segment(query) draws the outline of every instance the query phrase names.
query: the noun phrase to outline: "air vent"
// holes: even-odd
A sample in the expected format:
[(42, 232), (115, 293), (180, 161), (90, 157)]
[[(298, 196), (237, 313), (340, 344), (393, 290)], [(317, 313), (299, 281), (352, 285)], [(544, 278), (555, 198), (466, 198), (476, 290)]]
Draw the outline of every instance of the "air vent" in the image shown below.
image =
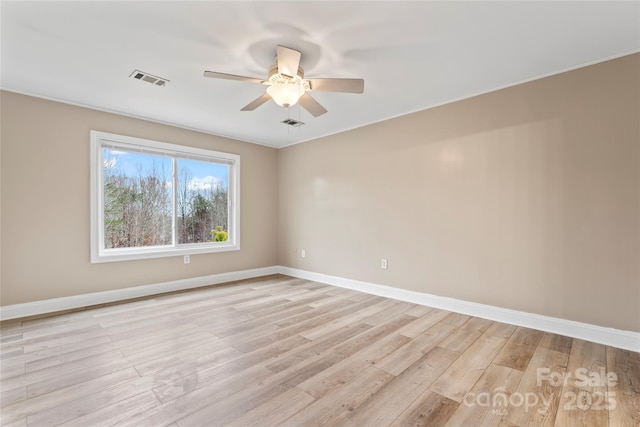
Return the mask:
[(169, 80), (146, 73), (138, 70), (134, 70), (129, 77), (136, 79), (144, 81), (150, 83), (154, 85), (164, 87), (169, 81)]
[(281, 123), (283, 123), (293, 127), (297, 127), (301, 126), (305, 124), (304, 122), (294, 120), (289, 118), (282, 121)]

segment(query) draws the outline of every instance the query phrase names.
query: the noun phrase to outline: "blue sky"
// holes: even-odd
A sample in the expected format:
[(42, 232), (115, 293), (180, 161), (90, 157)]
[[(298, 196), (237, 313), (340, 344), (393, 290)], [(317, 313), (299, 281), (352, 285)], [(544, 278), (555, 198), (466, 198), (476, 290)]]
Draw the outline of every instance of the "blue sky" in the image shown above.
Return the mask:
[[(138, 176), (140, 173), (145, 176), (149, 175), (155, 166), (156, 170), (158, 174), (164, 170), (166, 182), (171, 182), (171, 159), (167, 157), (159, 156), (115, 150), (105, 148), (103, 152), (105, 169), (111, 169), (115, 171), (121, 172), (129, 176)], [(182, 171), (187, 170), (190, 176), (189, 188), (196, 190), (209, 188), (213, 185), (221, 184), (225, 189), (228, 188), (228, 166), (226, 165), (192, 160), (178, 159), (178, 177), (182, 177)]]

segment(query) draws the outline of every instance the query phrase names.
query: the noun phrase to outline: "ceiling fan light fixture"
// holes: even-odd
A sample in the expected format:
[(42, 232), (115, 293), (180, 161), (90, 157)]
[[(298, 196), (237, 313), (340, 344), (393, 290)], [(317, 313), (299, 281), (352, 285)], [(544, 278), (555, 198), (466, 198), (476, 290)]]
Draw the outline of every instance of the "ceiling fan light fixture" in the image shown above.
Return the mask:
[(280, 106), (287, 108), (297, 103), (314, 117), (327, 113), (326, 109), (311, 96), (307, 92), (315, 91), (324, 92), (363, 93), (364, 85), (364, 80), (360, 79), (340, 78), (319, 78), (305, 79), (303, 69), (300, 65), (301, 52), (293, 49), (278, 45), (275, 63), (268, 69), (268, 78), (264, 80), (257, 78), (210, 71), (205, 71), (203, 76), (220, 79), (244, 81), (268, 86), (264, 93), (241, 109), (241, 111), (252, 111), (272, 99)]
[(267, 88), (267, 92), (279, 106), (287, 108), (296, 104), (301, 96), (305, 93), (304, 87), (298, 82), (289, 82), (283, 83), (273, 84)]

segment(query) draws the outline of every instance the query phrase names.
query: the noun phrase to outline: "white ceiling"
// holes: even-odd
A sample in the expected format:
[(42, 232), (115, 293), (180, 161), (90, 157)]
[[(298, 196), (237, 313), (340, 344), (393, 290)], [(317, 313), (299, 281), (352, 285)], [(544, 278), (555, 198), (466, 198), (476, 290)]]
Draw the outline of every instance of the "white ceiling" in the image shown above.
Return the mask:
[[(0, 86), (4, 89), (129, 115), (275, 147), (286, 146), (357, 127), (640, 50), (640, 1), (428, 2), (215, 2), (211, 1), (191, 2), (1, 2), (1, 29)], [(266, 78), (267, 68), (273, 61), (277, 43), (301, 51), (305, 77), (365, 78), (365, 94), (317, 93), (311, 94), (328, 109), (328, 113), (315, 119), (297, 105), (287, 111), (271, 101), (251, 113), (238, 110), (264, 92), (265, 86), (241, 82), (203, 78), (204, 70)], [(164, 89), (128, 77), (135, 68), (171, 80)], [(290, 116), (307, 124), (293, 129), (279, 122)]]

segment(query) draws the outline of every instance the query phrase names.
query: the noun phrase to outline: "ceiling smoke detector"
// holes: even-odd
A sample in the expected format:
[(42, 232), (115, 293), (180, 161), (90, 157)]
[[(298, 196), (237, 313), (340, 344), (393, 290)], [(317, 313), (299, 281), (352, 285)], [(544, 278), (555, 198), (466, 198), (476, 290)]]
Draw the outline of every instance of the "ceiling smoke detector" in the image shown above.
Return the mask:
[(130, 77), (136, 79), (144, 81), (152, 84), (157, 86), (164, 87), (169, 81), (169, 80), (143, 72), (138, 70), (134, 70), (130, 75)]

